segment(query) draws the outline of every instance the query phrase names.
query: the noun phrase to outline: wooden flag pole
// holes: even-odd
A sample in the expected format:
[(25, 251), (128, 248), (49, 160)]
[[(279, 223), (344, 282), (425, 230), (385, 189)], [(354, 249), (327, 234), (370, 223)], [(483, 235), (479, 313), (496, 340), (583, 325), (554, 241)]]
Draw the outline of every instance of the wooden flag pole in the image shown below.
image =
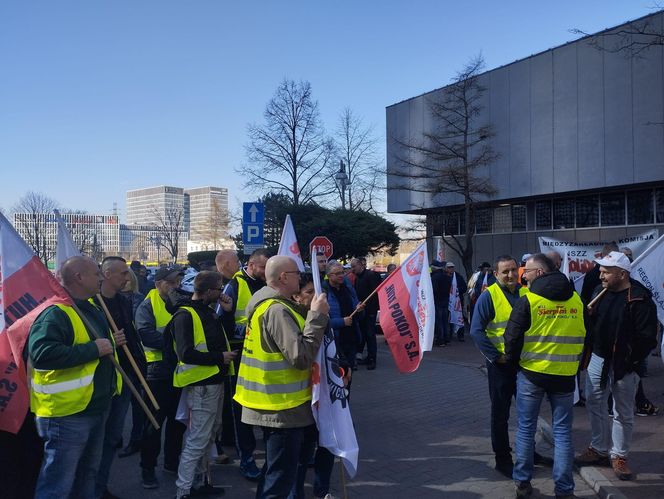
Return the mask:
[[(123, 380), (129, 387), (139, 404), (154, 427), (157, 430), (161, 427), (156, 420), (148, 407), (143, 400), (136, 388), (118, 362), (114, 355), (112, 354), (107, 356), (109, 357), (116, 370), (121, 376)], [(101, 336), (76, 304), (72, 296), (72, 306), (84, 323), (89, 332), (97, 339), (106, 339), (101, 337)]]
[[(126, 345), (122, 345), (123, 350), (129, 361), (142, 386), (156, 411), (160, 409), (160, 408), (156, 400), (143, 375), (137, 365), (133, 356)], [(96, 296), (112, 328), (115, 333), (119, 332), (118, 328), (107, 307), (100, 292)]]
[(346, 499), (348, 498), (347, 493), (346, 483), (344, 467), (343, 461), (340, 457), (339, 460), (341, 477), (341, 479), (343, 494), (343, 498)]
[(589, 304), (588, 302), (587, 308), (590, 312), (592, 310), (594, 306), (601, 298), (607, 290), (607, 288), (604, 288)]

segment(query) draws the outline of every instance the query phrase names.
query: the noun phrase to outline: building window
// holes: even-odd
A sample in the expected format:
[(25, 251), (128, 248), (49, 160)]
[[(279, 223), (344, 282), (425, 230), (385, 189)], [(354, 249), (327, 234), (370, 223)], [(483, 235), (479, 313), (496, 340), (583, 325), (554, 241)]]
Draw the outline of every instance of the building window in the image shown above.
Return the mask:
[(495, 208), (493, 213), (494, 221), (494, 232), (499, 233), (512, 232), (512, 223), (511, 206), (500, 206)]
[(446, 212), (443, 216), (443, 235), (459, 235), (459, 212), (453, 211), (455, 212)]
[(511, 208), (512, 231), (526, 231), (526, 205), (512, 205)]
[(538, 230), (550, 230), (552, 226), (552, 209), (550, 199), (545, 201), (540, 201), (536, 202), (535, 208), (536, 228)]
[(664, 223), (664, 189), (657, 189), (655, 193), (656, 205), (656, 215), (657, 223)]
[(653, 191), (649, 188), (648, 190), (630, 191), (627, 192), (627, 209), (628, 225), (649, 224), (653, 223), (653, 218), (654, 214), (653, 209)]
[(553, 203), (553, 229), (569, 229), (574, 228), (574, 212), (575, 204), (573, 199), (565, 199), (561, 200), (555, 200)]
[(475, 217), (476, 233), (480, 234), (487, 233), (491, 233), (492, 229), (492, 217), (493, 211), (489, 208), (483, 208), (475, 210)]
[(599, 196), (595, 195), (590, 196), (580, 197), (576, 199), (576, 228), (593, 227), (597, 227), (599, 224)]
[(618, 193), (602, 194), (601, 199), (601, 226), (610, 226), (625, 225), (625, 196), (623, 191)]

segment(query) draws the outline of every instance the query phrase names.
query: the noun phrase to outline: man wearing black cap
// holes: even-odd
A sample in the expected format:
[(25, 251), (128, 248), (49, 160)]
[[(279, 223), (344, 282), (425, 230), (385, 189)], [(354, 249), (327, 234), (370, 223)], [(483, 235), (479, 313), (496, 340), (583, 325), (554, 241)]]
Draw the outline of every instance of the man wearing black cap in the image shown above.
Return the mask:
[[(176, 474), (185, 426), (174, 419), (179, 399), (180, 390), (172, 386), (174, 366), (170, 366), (163, 360), (164, 338), (163, 333), (171, 318), (171, 303), (168, 295), (178, 289), (184, 273), (182, 268), (176, 265), (160, 267), (155, 276), (155, 289), (151, 290), (136, 311), (135, 322), (145, 353), (148, 364), (147, 373), (147, 382), (161, 409), (154, 416), (161, 425), (167, 419), (164, 440), (164, 469)], [(156, 430), (148, 421), (145, 426), (141, 452), (142, 484), (144, 488), (156, 488), (158, 483), (154, 472), (161, 446), (161, 430)]]

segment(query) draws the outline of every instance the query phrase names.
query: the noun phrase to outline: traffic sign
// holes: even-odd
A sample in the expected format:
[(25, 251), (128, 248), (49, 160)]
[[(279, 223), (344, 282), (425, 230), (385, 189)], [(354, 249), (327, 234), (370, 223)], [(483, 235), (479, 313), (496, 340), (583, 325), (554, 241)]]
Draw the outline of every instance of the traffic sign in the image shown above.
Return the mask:
[(316, 236), (310, 243), (309, 247), (310, 249), (310, 254), (314, 254), (313, 253), (315, 247), (317, 254), (322, 254), (329, 260), (333, 254), (333, 244), (330, 239), (325, 236)]
[(264, 204), (256, 202), (257, 203), (245, 202), (243, 204), (243, 224), (255, 224), (264, 225)]
[(243, 205), (243, 235), (244, 255), (250, 254), (256, 249), (264, 247), (264, 207), (263, 203), (249, 203), (245, 202)]

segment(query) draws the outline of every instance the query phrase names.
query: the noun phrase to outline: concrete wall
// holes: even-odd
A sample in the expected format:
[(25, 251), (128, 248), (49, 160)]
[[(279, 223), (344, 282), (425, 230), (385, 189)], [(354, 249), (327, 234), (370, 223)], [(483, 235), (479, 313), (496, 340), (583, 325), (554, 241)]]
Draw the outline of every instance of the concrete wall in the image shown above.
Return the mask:
[[(664, 47), (651, 47), (638, 58), (599, 50), (583, 39), (484, 73), (479, 79), (487, 89), (483, 98), (484, 110), (479, 123), (492, 123), (496, 133), (491, 143), (500, 157), (486, 170), (498, 191), (495, 201), (628, 185), (664, 180), (664, 92)], [(388, 172), (407, 171), (398, 160), (399, 154), (407, 154), (412, 161), (419, 158), (395, 145), (394, 138), (409, 142), (417, 140), (433, 126), (428, 104), (445, 92), (443, 88), (388, 107), (386, 111), (387, 162)], [(460, 204), (460, 198), (449, 195), (434, 197), (413, 191), (393, 189), (402, 179), (388, 174), (388, 212), (404, 212)], [(661, 31), (664, 15), (660, 13), (648, 18), (650, 24)], [(410, 180), (409, 187), (416, 189), (416, 180)]]

